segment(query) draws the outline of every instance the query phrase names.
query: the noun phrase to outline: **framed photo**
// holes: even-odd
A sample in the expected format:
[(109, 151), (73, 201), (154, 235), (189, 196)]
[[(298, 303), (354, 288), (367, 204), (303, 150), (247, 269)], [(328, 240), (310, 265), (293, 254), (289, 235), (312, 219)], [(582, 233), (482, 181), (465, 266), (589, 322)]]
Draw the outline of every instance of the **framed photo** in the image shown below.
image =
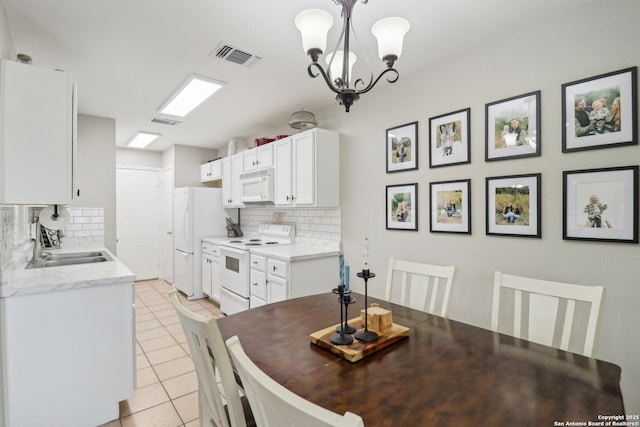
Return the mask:
[(436, 232), (463, 233), (471, 234), (471, 208), (470, 179), (465, 180), (434, 182), (430, 183), (430, 232)]
[(486, 139), (485, 160), (489, 161), (518, 158), (523, 157), (540, 156), (541, 151), (540, 140), (540, 90), (530, 93), (486, 104), (485, 109), (485, 119)]
[(563, 172), (563, 240), (590, 240), (612, 242), (638, 243), (638, 166), (569, 171)]
[(412, 184), (396, 185), (390, 185), (386, 186), (386, 229), (418, 231), (418, 222), (417, 183)]
[(486, 234), (541, 238), (541, 173), (533, 174), (486, 178)]
[(418, 122), (414, 122), (388, 129), (386, 130), (387, 150), (387, 173), (412, 170), (418, 169)]
[(637, 137), (637, 90), (636, 86), (637, 74), (637, 67), (630, 68), (573, 82), (562, 85), (562, 120), (564, 124), (562, 134), (562, 151), (567, 152), (638, 144)]
[(462, 110), (435, 117), (429, 119), (429, 127), (430, 131), (429, 138), (429, 168), (459, 164), (470, 163), (470, 108)]

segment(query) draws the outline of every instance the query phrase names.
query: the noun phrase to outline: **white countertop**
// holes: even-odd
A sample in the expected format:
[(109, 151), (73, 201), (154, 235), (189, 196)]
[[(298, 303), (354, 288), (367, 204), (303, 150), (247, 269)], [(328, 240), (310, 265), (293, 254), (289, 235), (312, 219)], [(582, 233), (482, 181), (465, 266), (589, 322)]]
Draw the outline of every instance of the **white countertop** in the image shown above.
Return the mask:
[(0, 298), (72, 289), (135, 281), (135, 276), (129, 269), (104, 247), (98, 246), (76, 246), (52, 250), (46, 248), (43, 252), (54, 253), (64, 253), (86, 251), (105, 251), (112, 257), (112, 261), (84, 264), (42, 268), (25, 269), (26, 262), (17, 264), (13, 269), (4, 272), (6, 279), (0, 286)]
[[(287, 261), (291, 261), (340, 255), (340, 242), (328, 240), (298, 237), (296, 237), (294, 243), (289, 245), (265, 245), (251, 248), (249, 252), (260, 255), (279, 258)], [(222, 244), (233, 239), (226, 236), (221, 236), (217, 237), (207, 237), (202, 239), (203, 242), (214, 244)], [(249, 238), (252, 236), (244, 236), (242, 238)]]
[(327, 240), (306, 238), (296, 238), (295, 243), (290, 245), (273, 245), (251, 248), (251, 253), (265, 256), (281, 258), (287, 261), (293, 261), (333, 256), (338, 256), (340, 252), (339, 242)]

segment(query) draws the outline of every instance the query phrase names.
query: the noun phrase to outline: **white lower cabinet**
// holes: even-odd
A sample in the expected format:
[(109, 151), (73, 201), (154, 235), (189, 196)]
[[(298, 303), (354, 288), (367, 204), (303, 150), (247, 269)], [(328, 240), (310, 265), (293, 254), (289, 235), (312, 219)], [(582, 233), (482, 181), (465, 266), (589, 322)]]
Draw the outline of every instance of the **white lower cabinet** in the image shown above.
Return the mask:
[(330, 291), (336, 285), (335, 281), (327, 281), (327, 271), (336, 271), (336, 282), (338, 275), (338, 256), (326, 256), (296, 260), (289, 260), (255, 254), (251, 254), (251, 288), (250, 307), (255, 308), (267, 304), (298, 297), (316, 294)]
[(217, 302), (220, 302), (221, 272), (219, 252), (220, 250), (219, 246), (208, 242), (202, 242), (202, 289), (204, 294), (205, 294)]
[(83, 427), (101, 425), (119, 417), (119, 402), (131, 398), (134, 392), (136, 365), (134, 288), (131, 282), (118, 283), (0, 298), (0, 324), (2, 339), (0, 343), (0, 368), (4, 375), (0, 375), (0, 396), (4, 397), (4, 410), (0, 411), (0, 425), (5, 427), (48, 426)]

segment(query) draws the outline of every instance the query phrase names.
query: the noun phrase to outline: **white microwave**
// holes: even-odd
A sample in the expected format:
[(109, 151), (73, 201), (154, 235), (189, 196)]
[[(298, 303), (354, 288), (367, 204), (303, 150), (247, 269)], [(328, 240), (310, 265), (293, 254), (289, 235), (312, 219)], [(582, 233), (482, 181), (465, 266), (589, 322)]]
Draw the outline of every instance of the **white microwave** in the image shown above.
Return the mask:
[(244, 203), (273, 203), (274, 199), (274, 168), (267, 168), (259, 170), (245, 173), (240, 175), (240, 183), (241, 201)]

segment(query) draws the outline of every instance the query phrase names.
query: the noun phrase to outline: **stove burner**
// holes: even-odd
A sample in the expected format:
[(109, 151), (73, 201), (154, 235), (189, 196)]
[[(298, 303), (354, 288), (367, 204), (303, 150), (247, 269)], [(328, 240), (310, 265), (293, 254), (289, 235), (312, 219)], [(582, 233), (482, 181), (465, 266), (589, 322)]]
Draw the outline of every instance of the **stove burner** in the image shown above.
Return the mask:
[(270, 241), (265, 243), (268, 245), (278, 244), (280, 242), (274, 241)]
[(242, 241), (240, 240), (232, 240), (227, 243), (242, 243)]
[(263, 244), (261, 243), (256, 243), (258, 242), (254, 243), (250, 242), (249, 243), (245, 243), (245, 246), (259, 246)]
[(262, 240), (260, 239), (249, 239), (249, 242), (259, 242)]

